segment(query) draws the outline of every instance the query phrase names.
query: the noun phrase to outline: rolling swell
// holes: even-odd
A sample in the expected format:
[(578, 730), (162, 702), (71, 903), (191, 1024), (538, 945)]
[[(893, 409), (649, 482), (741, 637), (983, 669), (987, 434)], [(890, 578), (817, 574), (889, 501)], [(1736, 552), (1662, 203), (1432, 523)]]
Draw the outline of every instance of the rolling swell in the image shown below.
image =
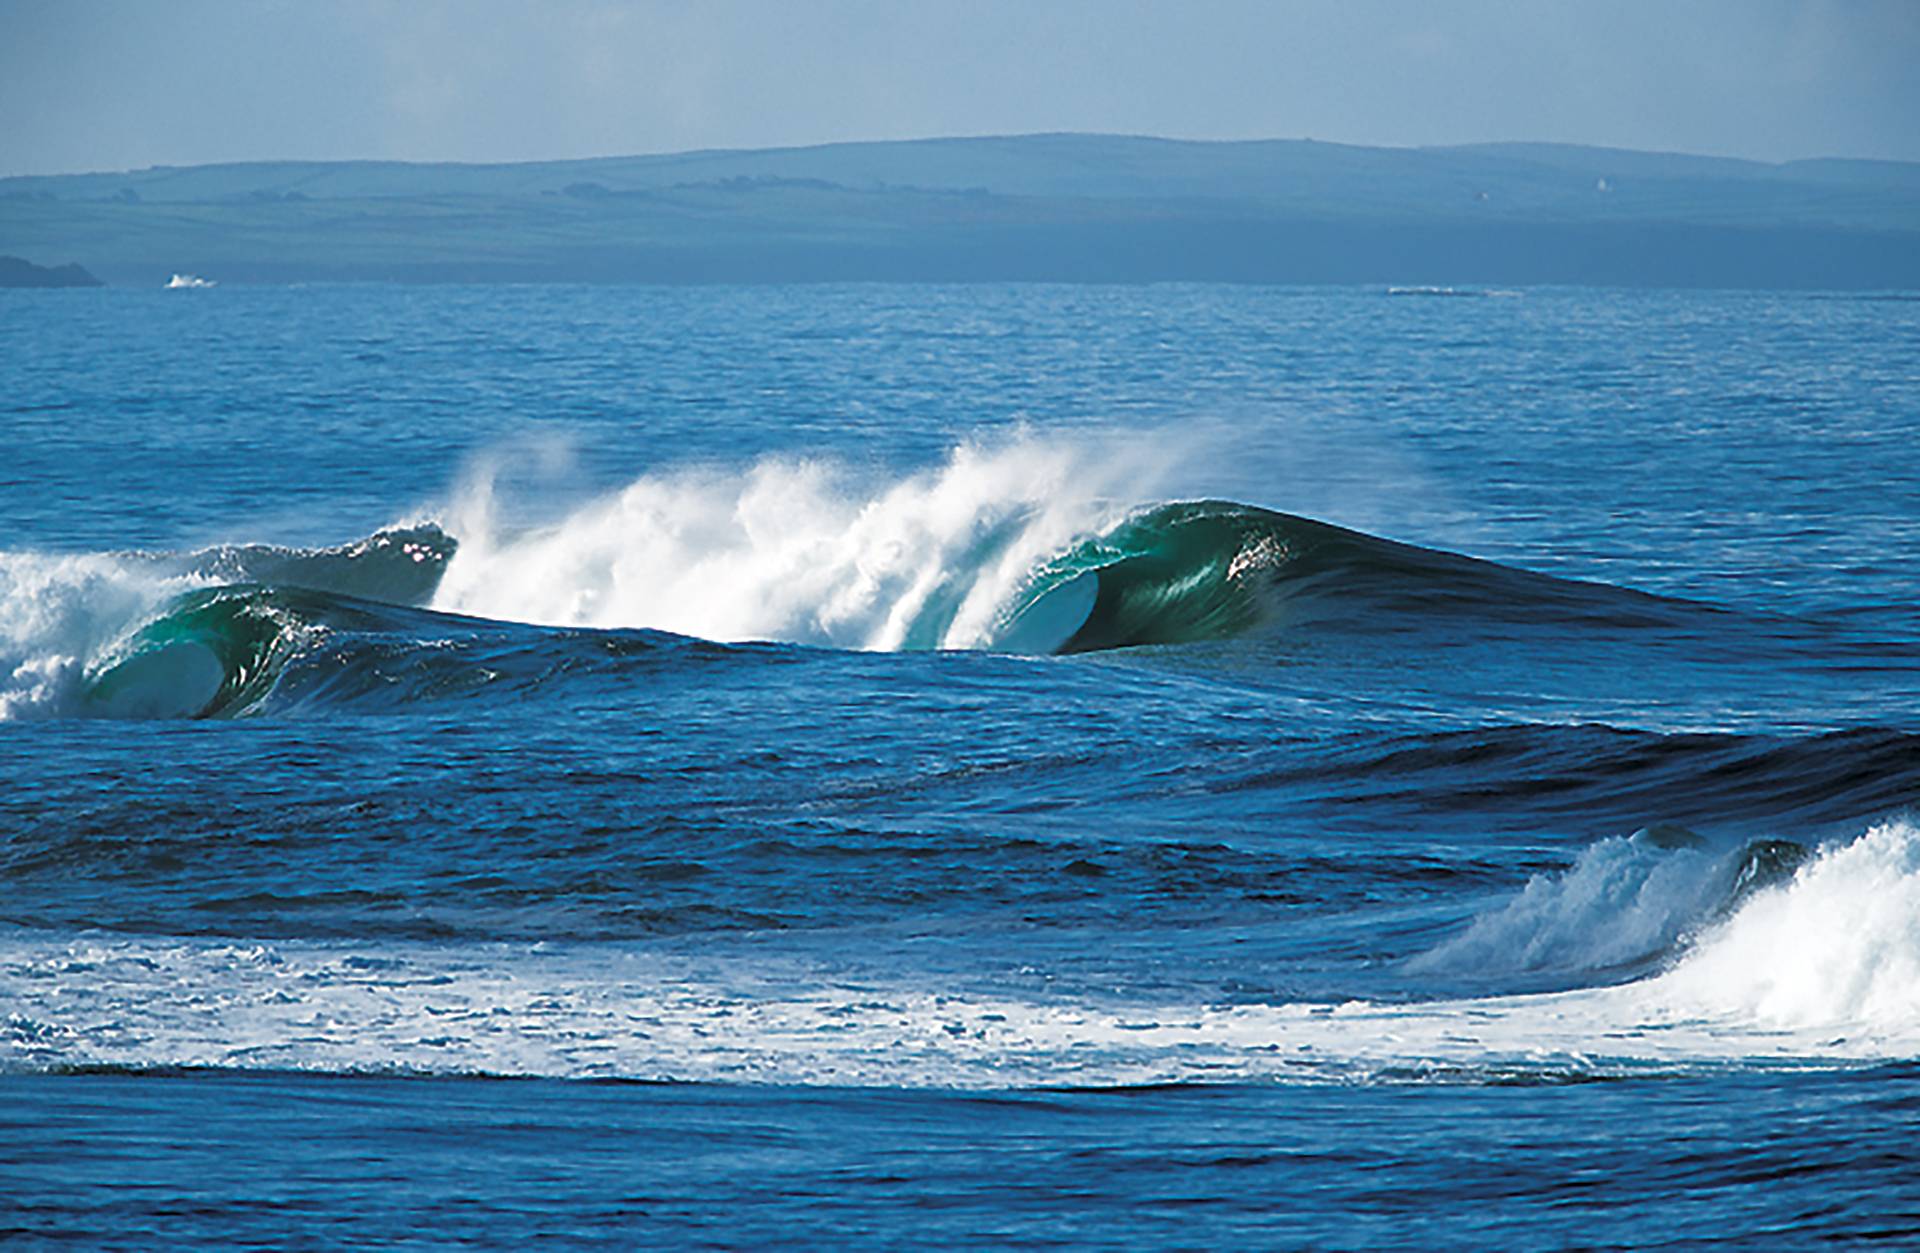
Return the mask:
[(1427, 823), (1452, 817), (1521, 830), (1573, 826), (1600, 833), (1664, 819), (1717, 830), (1751, 831), (1782, 819), (1815, 830), (1920, 805), (1920, 734), (1883, 726), (1813, 734), (1666, 733), (1606, 726), (1521, 724), (1413, 735), (1355, 735), (1311, 747), (1285, 745), (1256, 750), (1206, 781), (1212, 794), (1272, 793), (1367, 824)]
[[(349, 749), (334, 749), (334, 728), (286, 717), (242, 735), (151, 737), (150, 762), (193, 776), (218, 807), (168, 787), (169, 770), (131, 779), (108, 770), (116, 737), (85, 736), (75, 753), (76, 794), (56, 808), (25, 794), (0, 797), (0, 876), (14, 891), (15, 919), (39, 925), (183, 934), (571, 938), (824, 928), (999, 915), (1141, 935), (1238, 919), (1290, 958), (1408, 956), (1432, 943), (1454, 900), (1518, 893), (1534, 872), (1549, 881), (1511, 921), (1532, 948), (1488, 941), (1465, 973), (1533, 978), (1638, 965), (1667, 952), (1687, 928), (1781, 874), (1808, 847), (1857, 835), (1865, 822), (1920, 800), (1920, 736), (1884, 731), (1805, 736), (1669, 736), (1586, 727), (1510, 727), (1432, 736), (1374, 735), (1283, 742), (1285, 719), (1163, 740), (1111, 736), (1059, 707), (1059, 690), (1027, 694), (1010, 685), (911, 734), (873, 713), (898, 686), (897, 667), (828, 655), (826, 679), (787, 652), (725, 649), (677, 637), (634, 634), (583, 674), (582, 638), (542, 631), (526, 637), (475, 636), (448, 671), (414, 673), (364, 643), (341, 664), (324, 651), (293, 667), (274, 701), (294, 707), (419, 710), (422, 699), (525, 695), (526, 685), (603, 678), (618, 696), (598, 712), (540, 700), (505, 752), (462, 704), (449, 717), (377, 719)], [(742, 738), (734, 711), (768, 686), (765, 664), (785, 664), (810, 705), (829, 687), (844, 694), (815, 715), (789, 710), (790, 744)], [(1008, 753), (995, 729), (1011, 717), (1059, 753), (1051, 758)], [(1286, 766), (1249, 776), (1240, 763), (1263, 758)], [(484, 668), (502, 675), (476, 690), (468, 676)], [(299, 787), (261, 786), (282, 773), (299, 775)], [(597, 746), (585, 759), (571, 747), (582, 732)], [(986, 662), (1011, 681), (1026, 668)]]

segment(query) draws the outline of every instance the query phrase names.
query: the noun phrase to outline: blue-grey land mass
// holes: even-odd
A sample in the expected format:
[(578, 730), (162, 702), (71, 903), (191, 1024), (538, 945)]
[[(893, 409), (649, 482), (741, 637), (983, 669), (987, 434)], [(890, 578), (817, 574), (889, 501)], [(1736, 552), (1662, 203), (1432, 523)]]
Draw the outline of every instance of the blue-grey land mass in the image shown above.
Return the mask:
[(1368, 148), (1300, 140), (1197, 142), (1125, 136), (1037, 134), (481, 165), (374, 162), (265, 162), (0, 179), (0, 250), (41, 264), (74, 259), (112, 284), (153, 285), (182, 270), (246, 284), (326, 281), (684, 283), (815, 281), (1206, 281), (1267, 283), (1532, 284), (1762, 288), (1888, 289), (1920, 284), (1920, 164), (1863, 160), (1752, 161), (1545, 144), (1484, 144), (1446, 148)]

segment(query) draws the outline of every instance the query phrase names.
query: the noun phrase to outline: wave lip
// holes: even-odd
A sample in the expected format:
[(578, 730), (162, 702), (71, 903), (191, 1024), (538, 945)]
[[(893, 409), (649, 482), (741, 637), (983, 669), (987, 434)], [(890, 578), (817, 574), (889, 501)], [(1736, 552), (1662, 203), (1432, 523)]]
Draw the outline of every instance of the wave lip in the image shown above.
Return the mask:
[(155, 558), (158, 562), (178, 564), (181, 576), (202, 584), (248, 584), (322, 592), (398, 605), (423, 605), (433, 594), (458, 546), (453, 538), (433, 522), (383, 529), (361, 539), (323, 548), (296, 548), (262, 544), (224, 545), (195, 552), (182, 559)]
[(119, 718), (205, 717), (242, 710), (266, 695), (294, 650), (317, 635), (316, 625), (300, 617), (289, 602), (291, 594), (246, 587), (231, 587), (186, 594), (160, 615), (111, 648), (87, 670), (82, 708), (90, 714)]

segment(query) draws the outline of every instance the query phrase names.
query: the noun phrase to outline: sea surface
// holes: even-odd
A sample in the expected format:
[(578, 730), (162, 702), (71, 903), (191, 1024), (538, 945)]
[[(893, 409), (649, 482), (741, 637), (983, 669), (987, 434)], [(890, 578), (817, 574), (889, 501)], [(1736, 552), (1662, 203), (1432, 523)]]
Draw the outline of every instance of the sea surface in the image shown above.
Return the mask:
[(378, 1242), (715, 1246), (1570, 1247), (1920, 1243), (1920, 302), (1901, 294), (1013, 286), (329, 287), (0, 292), (0, 1237), (137, 1247)]

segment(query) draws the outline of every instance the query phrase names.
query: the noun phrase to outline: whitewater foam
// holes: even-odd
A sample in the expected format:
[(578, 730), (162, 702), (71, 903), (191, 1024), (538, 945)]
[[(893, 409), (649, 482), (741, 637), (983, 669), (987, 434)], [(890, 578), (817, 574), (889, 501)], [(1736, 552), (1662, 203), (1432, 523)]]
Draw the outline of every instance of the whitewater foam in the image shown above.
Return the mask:
[(1801, 868), (1788, 886), (1756, 892), (1734, 915), (1708, 935), (1680, 965), (1660, 981), (1659, 993), (1675, 1006), (1698, 1006), (1718, 1015), (1791, 1032), (1809, 1028), (1853, 1034), (1909, 1033), (1920, 1027), (1920, 831), (1910, 819), (1878, 824), (1854, 842), (1827, 850)]
[(0, 1062), (17, 1070), (81, 1065), (270, 1067), (963, 1087), (1274, 1079), (1321, 1080), (1455, 1068), (1607, 1072), (1644, 1066), (1848, 1063), (1920, 1056), (1920, 827), (1895, 820), (1820, 854), (1785, 883), (1756, 891), (1663, 973), (1632, 983), (1562, 992), (1402, 1004), (1165, 1005), (1087, 1002), (894, 985), (773, 955), (721, 961), (612, 945), (266, 945), (192, 939), (12, 935), (0, 941)]
[(1587, 848), (1565, 873), (1535, 875), (1516, 897), (1475, 917), (1463, 932), (1407, 963), (1416, 972), (1502, 978), (1520, 974), (1587, 976), (1632, 967), (1666, 955), (1731, 899), (1744, 861), (1744, 850), (1717, 852), (1692, 844), (1676, 847), (1643, 831), (1632, 837), (1606, 838)]
[[(517, 532), (503, 516), (490, 475), (480, 475), (460, 493), (446, 520), (460, 544), (432, 604), (441, 610), (550, 625), (653, 628), (722, 641), (765, 639), (868, 650), (995, 647), (1016, 594), (1038, 564), (1076, 539), (1099, 533), (1125, 514), (1109, 498), (1122, 482), (1137, 492), (1146, 473), (1139, 454), (1092, 454), (1067, 442), (1023, 439), (995, 449), (961, 445), (936, 469), (875, 487), (861, 485), (845, 466), (816, 460), (764, 459), (740, 471), (686, 470), (641, 477), (614, 494), (588, 503), (548, 529)], [(1054, 623), (1062, 640), (1078, 624)]]
[(52, 555), (29, 552), (0, 552), (0, 721), (68, 713), (76, 707), (88, 662), (185, 585), (178, 580), (146, 570), (107, 554)]

